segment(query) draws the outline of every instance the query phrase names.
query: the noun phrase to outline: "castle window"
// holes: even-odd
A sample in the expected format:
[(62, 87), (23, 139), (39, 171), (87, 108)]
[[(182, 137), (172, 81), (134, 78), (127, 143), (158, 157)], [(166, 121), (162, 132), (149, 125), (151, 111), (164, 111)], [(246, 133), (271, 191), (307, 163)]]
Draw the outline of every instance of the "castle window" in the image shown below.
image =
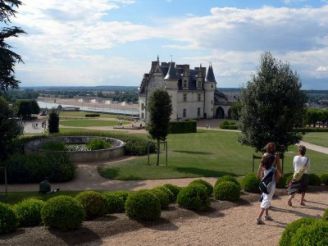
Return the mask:
[(183, 87), (186, 88), (187, 88), (187, 80), (184, 80)]
[(187, 102), (187, 94), (185, 92), (183, 95), (183, 101), (186, 102)]
[(214, 86), (213, 87), (213, 83), (211, 86), (212, 90)]
[(201, 88), (202, 87), (201, 82), (202, 81), (198, 81), (198, 88)]
[(197, 116), (200, 117), (201, 113), (201, 109), (199, 108), (197, 108)]
[(142, 119), (144, 119), (144, 113), (142, 113), (141, 116)]
[(187, 110), (185, 109), (183, 109), (183, 117), (186, 118), (187, 116)]
[(201, 94), (199, 92), (198, 96), (198, 100), (200, 103), (201, 99)]
[(143, 102), (141, 105), (142, 110), (146, 109), (145, 108), (145, 106)]

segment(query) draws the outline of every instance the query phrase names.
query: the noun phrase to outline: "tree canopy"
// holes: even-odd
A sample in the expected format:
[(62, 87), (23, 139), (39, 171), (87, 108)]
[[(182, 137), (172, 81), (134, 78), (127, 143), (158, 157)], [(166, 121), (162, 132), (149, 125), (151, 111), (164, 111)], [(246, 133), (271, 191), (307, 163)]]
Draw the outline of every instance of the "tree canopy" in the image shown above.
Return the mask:
[(29, 119), (31, 118), (31, 114), (36, 114), (40, 113), (40, 109), (38, 104), (36, 100), (19, 100), (16, 102), (18, 110), (17, 115), (22, 117), (24, 119)]
[[(247, 84), (246, 88), (242, 90), (241, 99), (242, 106), (240, 120), (242, 133), (241, 142), (252, 146), (259, 152), (269, 142), (275, 142), (278, 148), (283, 145), (286, 149), (289, 145), (297, 143), (301, 139), (301, 135), (292, 130), (295, 128), (302, 126), (305, 112), (306, 95), (301, 90), (301, 84), (298, 76), (296, 72), (292, 71), (288, 64), (276, 59), (269, 52), (262, 55), (259, 70)], [(285, 151), (282, 147), (279, 151)]]
[(17, 0), (0, 0), (0, 18), (1, 26), (5, 26), (0, 30), (0, 90), (5, 92), (9, 88), (17, 88), (19, 83), (15, 76), (14, 72), (15, 64), (22, 61), (21, 56), (11, 50), (12, 47), (5, 40), (12, 37), (16, 37), (20, 34), (24, 33), (24, 31), (18, 27), (15, 26), (11, 27), (7, 27), (10, 22), (11, 17), (15, 16), (16, 12), (15, 8), (19, 7), (21, 5), (21, 1)]
[(159, 165), (160, 141), (165, 141), (168, 134), (170, 117), (172, 112), (172, 106), (170, 97), (167, 91), (159, 89), (154, 92), (151, 96), (149, 100), (148, 107), (150, 118), (147, 128), (152, 138), (157, 139), (157, 165)]

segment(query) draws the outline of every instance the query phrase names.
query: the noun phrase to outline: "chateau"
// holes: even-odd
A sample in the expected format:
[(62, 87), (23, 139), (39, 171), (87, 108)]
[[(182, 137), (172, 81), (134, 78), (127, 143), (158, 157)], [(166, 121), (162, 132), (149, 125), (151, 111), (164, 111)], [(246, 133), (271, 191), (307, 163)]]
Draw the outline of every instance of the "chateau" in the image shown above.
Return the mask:
[(139, 90), (139, 115), (140, 119), (146, 122), (150, 119), (147, 110), (147, 104), (151, 94), (157, 89), (161, 88), (166, 90), (170, 96), (172, 101), (172, 111), (171, 120), (174, 121), (178, 120), (197, 119), (206, 118), (204, 119), (220, 118), (224, 118), (229, 115), (230, 104), (226, 96), (217, 90), (217, 82), (214, 74), (212, 64), (207, 69), (201, 66), (193, 68), (192, 70), (188, 64), (179, 65), (172, 61), (170, 62), (160, 62), (158, 57), (156, 61), (152, 61), (151, 68), (149, 73), (144, 74)]

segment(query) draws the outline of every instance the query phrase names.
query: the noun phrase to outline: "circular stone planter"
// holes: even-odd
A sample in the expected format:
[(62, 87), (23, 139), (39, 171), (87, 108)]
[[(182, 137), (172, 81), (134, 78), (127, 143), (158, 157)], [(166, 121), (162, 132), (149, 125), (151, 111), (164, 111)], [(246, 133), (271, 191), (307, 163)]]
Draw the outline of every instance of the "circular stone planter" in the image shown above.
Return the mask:
[[(124, 149), (125, 143), (118, 139), (106, 137), (86, 136), (60, 136), (56, 137), (43, 138), (32, 140), (25, 144), (24, 148), (25, 154), (36, 153), (66, 153), (71, 161), (75, 163), (90, 162), (105, 161), (114, 159), (119, 157), (124, 156)], [(85, 144), (89, 142), (89, 141), (95, 139), (100, 139), (111, 142), (112, 147), (105, 149), (85, 151), (57, 151), (45, 150), (41, 149), (41, 146), (46, 143), (55, 141), (62, 142), (66, 144)]]

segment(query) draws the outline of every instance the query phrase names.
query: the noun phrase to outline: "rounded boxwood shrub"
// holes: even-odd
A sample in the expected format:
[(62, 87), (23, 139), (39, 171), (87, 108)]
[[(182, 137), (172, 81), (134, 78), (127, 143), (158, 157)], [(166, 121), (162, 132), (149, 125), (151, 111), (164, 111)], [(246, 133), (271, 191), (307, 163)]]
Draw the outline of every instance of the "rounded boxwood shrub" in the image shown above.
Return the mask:
[(324, 174), (320, 176), (320, 177), (322, 184), (327, 185), (328, 187), (328, 174)]
[(193, 181), (188, 185), (203, 185), (207, 188), (206, 189), (208, 196), (211, 196), (213, 192), (213, 187), (210, 183), (206, 181), (201, 179), (198, 179)]
[(311, 173), (313, 174), (309, 174), (309, 185), (314, 186), (321, 186), (321, 180), (319, 176), (315, 174)]
[(125, 208), (124, 208), (126, 200), (128, 196), (129, 192), (123, 191), (118, 191), (116, 192), (107, 192), (103, 193), (103, 195), (106, 201), (106, 213), (110, 213), (108, 214), (115, 213), (120, 213), (124, 212)]
[(328, 221), (328, 209), (326, 209), (323, 215), (323, 219), (327, 221)]
[(214, 195), (215, 199), (219, 200), (236, 201), (240, 199), (240, 188), (236, 183), (229, 181), (225, 181), (223, 182), (219, 182), (214, 188)]
[(84, 210), (81, 204), (75, 199), (69, 196), (62, 195), (56, 197), (50, 198), (45, 204), (41, 210), (41, 214), (42, 222), (47, 226), (61, 230), (65, 231), (77, 229), (81, 224), (85, 216)]
[(205, 210), (209, 207), (210, 203), (210, 201), (206, 187), (203, 185), (189, 185), (188, 187), (182, 188), (178, 195), (177, 200), (178, 204), (182, 207), (188, 209), (198, 211)]
[(145, 190), (141, 191), (140, 191), (133, 193), (131, 193), (128, 197), (125, 204), (125, 210), (128, 217), (135, 220), (146, 221), (151, 221), (159, 219), (161, 214), (161, 204), (159, 199), (155, 196), (153, 192)]
[(259, 193), (259, 186), (260, 180), (256, 175), (252, 173), (253, 174), (249, 174), (244, 177), (241, 182), (243, 189), (248, 192), (255, 193)]
[(277, 188), (286, 188), (288, 185), (293, 175), (292, 173), (287, 173), (285, 174), (281, 177), (280, 178), (276, 185)]
[(169, 190), (173, 193), (174, 197), (174, 201), (176, 201), (178, 193), (179, 193), (182, 188), (178, 186), (170, 184), (166, 184), (162, 186), (166, 188)]
[(291, 246), (309, 246), (316, 245), (321, 246), (328, 245), (328, 224), (327, 222), (319, 220), (315, 222), (308, 225), (303, 226), (296, 231), (291, 240)]
[(32, 198), (32, 199), (23, 200), (23, 201), (19, 203), (14, 206), (14, 210), (17, 216), (18, 221), (19, 225), (25, 227), (32, 226), (36, 226), (40, 224), (41, 222), (41, 210), (45, 203), (44, 201)]
[(174, 203), (176, 202), (176, 197), (171, 190), (170, 191), (167, 187), (163, 186), (158, 186), (160, 187), (156, 187), (156, 189), (159, 189), (166, 193), (168, 196), (170, 205), (172, 203)]
[(170, 199), (169, 194), (162, 189), (160, 188), (155, 188), (149, 191), (151, 192), (160, 200), (161, 208), (164, 209), (168, 208), (168, 207), (170, 203)]
[(288, 224), (283, 232), (283, 233), (280, 239), (279, 245), (282, 246), (290, 246), (291, 244), (291, 240), (293, 236), (300, 227), (311, 224), (317, 221), (316, 219), (312, 218), (303, 218), (296, 220), (291, 223)]
[(92, 219), (104, 215), (106, 211), (106, 200), (103, 195), (98, 192), (92, 191), (86, 191), (79, 193), (76, 197), (77, 201), (79, 201), (83, 208), (84, 208), (87, 220), (88, 219)]
[(241, 191), (241, 186), (240, 184), (235, 177), (229, 175), (225, 175), (223, 176), (218, 178), (215, 184), (215, 186), (220, 183), (222, 182), (229, 181), (235, 183), (237, 186), (238, 184), (238, 186)]
[(13, 210), (10, 206), (6, 204), (0, 203), (0, 234), (3, 234), (13, 232), (16, 230), (17, 224), (17, 219), (16, 215)]

